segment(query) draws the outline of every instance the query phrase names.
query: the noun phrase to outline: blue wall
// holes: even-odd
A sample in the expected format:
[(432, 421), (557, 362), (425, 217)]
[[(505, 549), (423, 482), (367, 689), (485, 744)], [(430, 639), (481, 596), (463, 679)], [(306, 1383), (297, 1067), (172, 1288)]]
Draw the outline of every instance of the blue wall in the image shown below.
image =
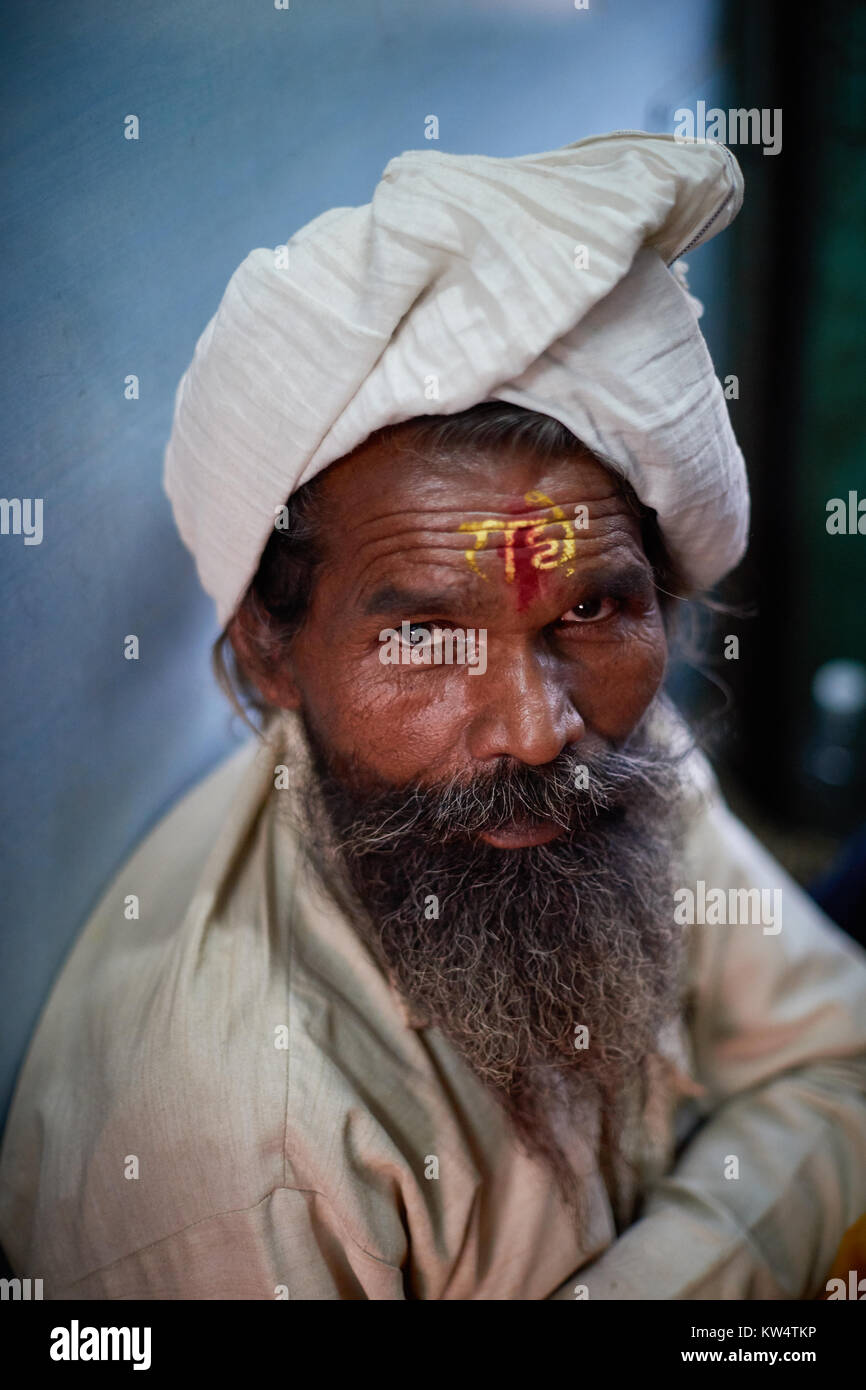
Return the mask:
[[(3, 596), (3, 903), (0, 1113), (5, 1113), (16, 1071), (52, 979), (110, 876), (160, 815), (242, 737), (208, 672), (216, 621), (177, 536), (161, 486), (162, 453), (170, 426), (174, 388), (233, 270), (253, 246), (276, 245), (326, 207), (366, 203), (387, 160), (406, 149), (424, 147), (424, 117), (439, 116), (441, 150), (506, 155), (549, 149), (615, 127), (672, 130), (674, 108), (721, 93), (722, 63), (714, 47), (715, 6), (703, 0), (592, 0), (588, 12), (558, 0), (293, 0), (285, 12), (266, 0), (150, 0), (142, 6), (84, 0), (74, 4), (7, 5), (3, 152), (5, 188), (2, 369), (5, 497), (44, 498), (44, 541), (25, 547), (22, 536), (0, 536)], [(723, 324), (713, 305), (725, 292), (725, 247), (715, 243), (694, 256), (691, 285), (708, 306), (703, 325), (723, 374)], [(124, 660), (122, 639), (131, 632), (140, 638), (140, 660)], [(141, 119), (140, 140), (125, 140), (122, 122), (131, 112)], [(140, 400), (124, 399), (124, 378), (140, 377)]]

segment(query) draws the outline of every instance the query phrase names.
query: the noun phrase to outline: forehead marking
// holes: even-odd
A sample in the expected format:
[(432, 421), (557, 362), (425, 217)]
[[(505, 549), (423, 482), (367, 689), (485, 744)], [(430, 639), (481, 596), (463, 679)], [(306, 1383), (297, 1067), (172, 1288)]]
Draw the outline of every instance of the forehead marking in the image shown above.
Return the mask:
[[(518, 610), (523, 611), (530, 603), (538, 588), (539, 572), (566, 565), (566, 576), (574, 573), (574, 567), (570, 563), (576, 554), (575, 529), (586, 529), (588, 525), (588, 509), (584, 503), (574, 507), (574, 522), (549, 498), (538, 490), (524, 493), (524, 501), (533, 505), (545, 505), (553, 514), (554, 521), (538, 516), (502, 521), (492, 518), (477, 522), (463, 522), (458, 529), (475, 534), (475, 545), (464, 553), (470, 568), (487, 583), (487, 578), (478, 567), (475, 555), (478, 550), (486, 548), (487, 539), (491, 532), (501, 532), (505, 538), (502, 546), (506, 583), (518, 582)], [(544, 531), (551, 526), (562, 527), (562, 536), (545, 536)]]
[[(588, 509), (584, 503), (575, 507), (574, 521), (545, 495), (537, 491), (530, 491), (523, 495), (527, 503), (547, 506), (553, 514), (553, 521), (541, 516), (502, 520), (490, 518), (479, 521), (461, 523), (458, 529), (475, 535), (474, 546), (464, 552), (469, 567), (487, 583), (487, 576), (479, 569), (475, 556), (478, 551), (486, 548), (488, 536), (493, 532), (502, 532), (504, 539), (502, 547), (506, 582), (513, 583), (517, 577), (517, 556), (522, 557), (520, 591), (521, 600), (527, 599), (535, 587), (538, 576), (533, 571), (549, 570), (565, 564), (567, 576), (573, 573), (573, 565), (569, 565), (576, 553), (575, 529), (586, 529), (588, 525)], [(545, 536), (543, 531), (552, 526), (562, 528), (562, 536)]]

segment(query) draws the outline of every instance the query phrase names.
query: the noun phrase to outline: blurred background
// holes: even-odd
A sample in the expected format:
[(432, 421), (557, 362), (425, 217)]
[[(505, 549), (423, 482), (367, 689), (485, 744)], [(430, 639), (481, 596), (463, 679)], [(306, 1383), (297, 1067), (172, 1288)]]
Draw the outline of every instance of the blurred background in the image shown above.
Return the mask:
[[(750, 557), (720, 595), (728, 607), (705, 628), (706, 658), (671, 672), (675, 697), (708, 727), (729, 799), (779, 858), (848, 929), (862, 934), (866, 715), (866, 535), (828, 533), (828, 500), (866, 500), (862, 348), (866, 306), (866, 8), (834, 0), (809, 8), (807, 29), (788, 7), (735, 0), (591, 0), (584, 10), (567, 0), (293, 0), (282, 10), (270, 0), (151, 0), (139, 6), (84, 0), (75, 5), (6, 3), (2, 156), (5, 182), (2, 376), (5, 498), (43, 498), (43, 543), (1, 534), (4, 670), (0, 1122), (42, 1003), (73, 939), (128, 854), (163, 812), (249, 733), (232, 717), (209, 672), (217, 620), (175, 531), (160, 479), (176, 386), (233, 270), (254, 246), (274, 246), (327, 207), (365, 203), (389, 158), (425, 146), (425, 117), (438, 116), (440, 150), (507, 156), (550, 149), (591, 134), (628, 128), (673, 132), (680, 107), (782, 109), (782, 151), (731, 143), (746, 176), (745, 207), (730, 230), (688, 258), (691, 290), (707, 306), (701, 323), (721, 379), (737, 378), (730, 413), (750, 469), (755, 509)], [(123, 659), (127, 635), (139, 637), (139, 660)], [(139, 117), (139, 139), (123, 137), (127, 116)]]

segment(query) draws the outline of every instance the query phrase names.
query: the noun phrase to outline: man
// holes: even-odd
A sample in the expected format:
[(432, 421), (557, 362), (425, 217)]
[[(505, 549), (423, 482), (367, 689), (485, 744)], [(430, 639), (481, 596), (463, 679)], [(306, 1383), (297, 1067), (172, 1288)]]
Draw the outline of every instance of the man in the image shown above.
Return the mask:
[(217, 666), (264, 715), (261, 740), (241, 749), (170, 813), (123, 869), (76, 945), (50, 1000), (22, 1072), (2, 1153), (0, 1235), (16, 1274), (43, 1278), (47, 1297), (288, 1299), (803, 1298), (821, 1294), (842, 1236), (866, 1208), (866, 969), (862, 952), (819, 912), (724, 807), (712, 774), (661, 693), (670, 635), (681, 600), (716, 582), (742, 555), (748, 522), (744, 469), (687, 291), (667, 267), (736, 215), (743, 181), (728, 150), (623, 132), (515, 161), (409, 153), (389, 165), (369, 207), (328, 212), (274, 252), (254, 252), (236, 273), (179, 389), (165, 478), (180, 528), (223, 623)]

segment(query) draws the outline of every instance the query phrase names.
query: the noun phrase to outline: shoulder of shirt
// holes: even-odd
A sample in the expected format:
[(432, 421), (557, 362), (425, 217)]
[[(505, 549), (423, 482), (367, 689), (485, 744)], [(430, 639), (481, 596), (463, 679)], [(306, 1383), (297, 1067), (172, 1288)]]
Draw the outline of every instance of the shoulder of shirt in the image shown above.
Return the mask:
[[(392, 1094), (401, 1094), (400, 1107), (420, 1133), (432, 1085), (431, 1065), (423, 1044), (401, 1018), (388, 982), (349, 923), (335, 907), (299, 890), (292, 830), (280, 822), (275, 777), (285, 746), (272, 736), (244, 744), (197, 784), (152, 830), (116, 876), (73, 948), (41, 1019), (25, 1068), (9, 1154), (9, 1177), (20, 1191), (42, 1184), (39, 1203), (51, 1206), (70, 1182), (81, 1194), (82, 1209), (70, 1210), (68, 1235), (55, 1228), (55, 1246), (67, 1240), (81, 1251), (74, 1268), (95, 1268), (176, 1229), (258, 1202), (264, 1193), (285, 1187), (335, 1190), (342, 1180), (343, 1146), (374, 1155), (376, 1163), (394, 1163), (395, 1151), (385, 1125)], [(118, 1154), (146, 1155), (147, 1183), (123, 1183), (113, 1210)], [(81, 1249), (76, 1231), (95, 1228), (85, 1193), (104, 1193), (97, 1248)], [(48, 1136), (46, 1162), (21, 1164), (40, 1136)], [(131, 893), (140, 897), (140, 916), (128, 921), (123, 904)], [(48, 1155), (63, 1152), (62, 1172)]]

